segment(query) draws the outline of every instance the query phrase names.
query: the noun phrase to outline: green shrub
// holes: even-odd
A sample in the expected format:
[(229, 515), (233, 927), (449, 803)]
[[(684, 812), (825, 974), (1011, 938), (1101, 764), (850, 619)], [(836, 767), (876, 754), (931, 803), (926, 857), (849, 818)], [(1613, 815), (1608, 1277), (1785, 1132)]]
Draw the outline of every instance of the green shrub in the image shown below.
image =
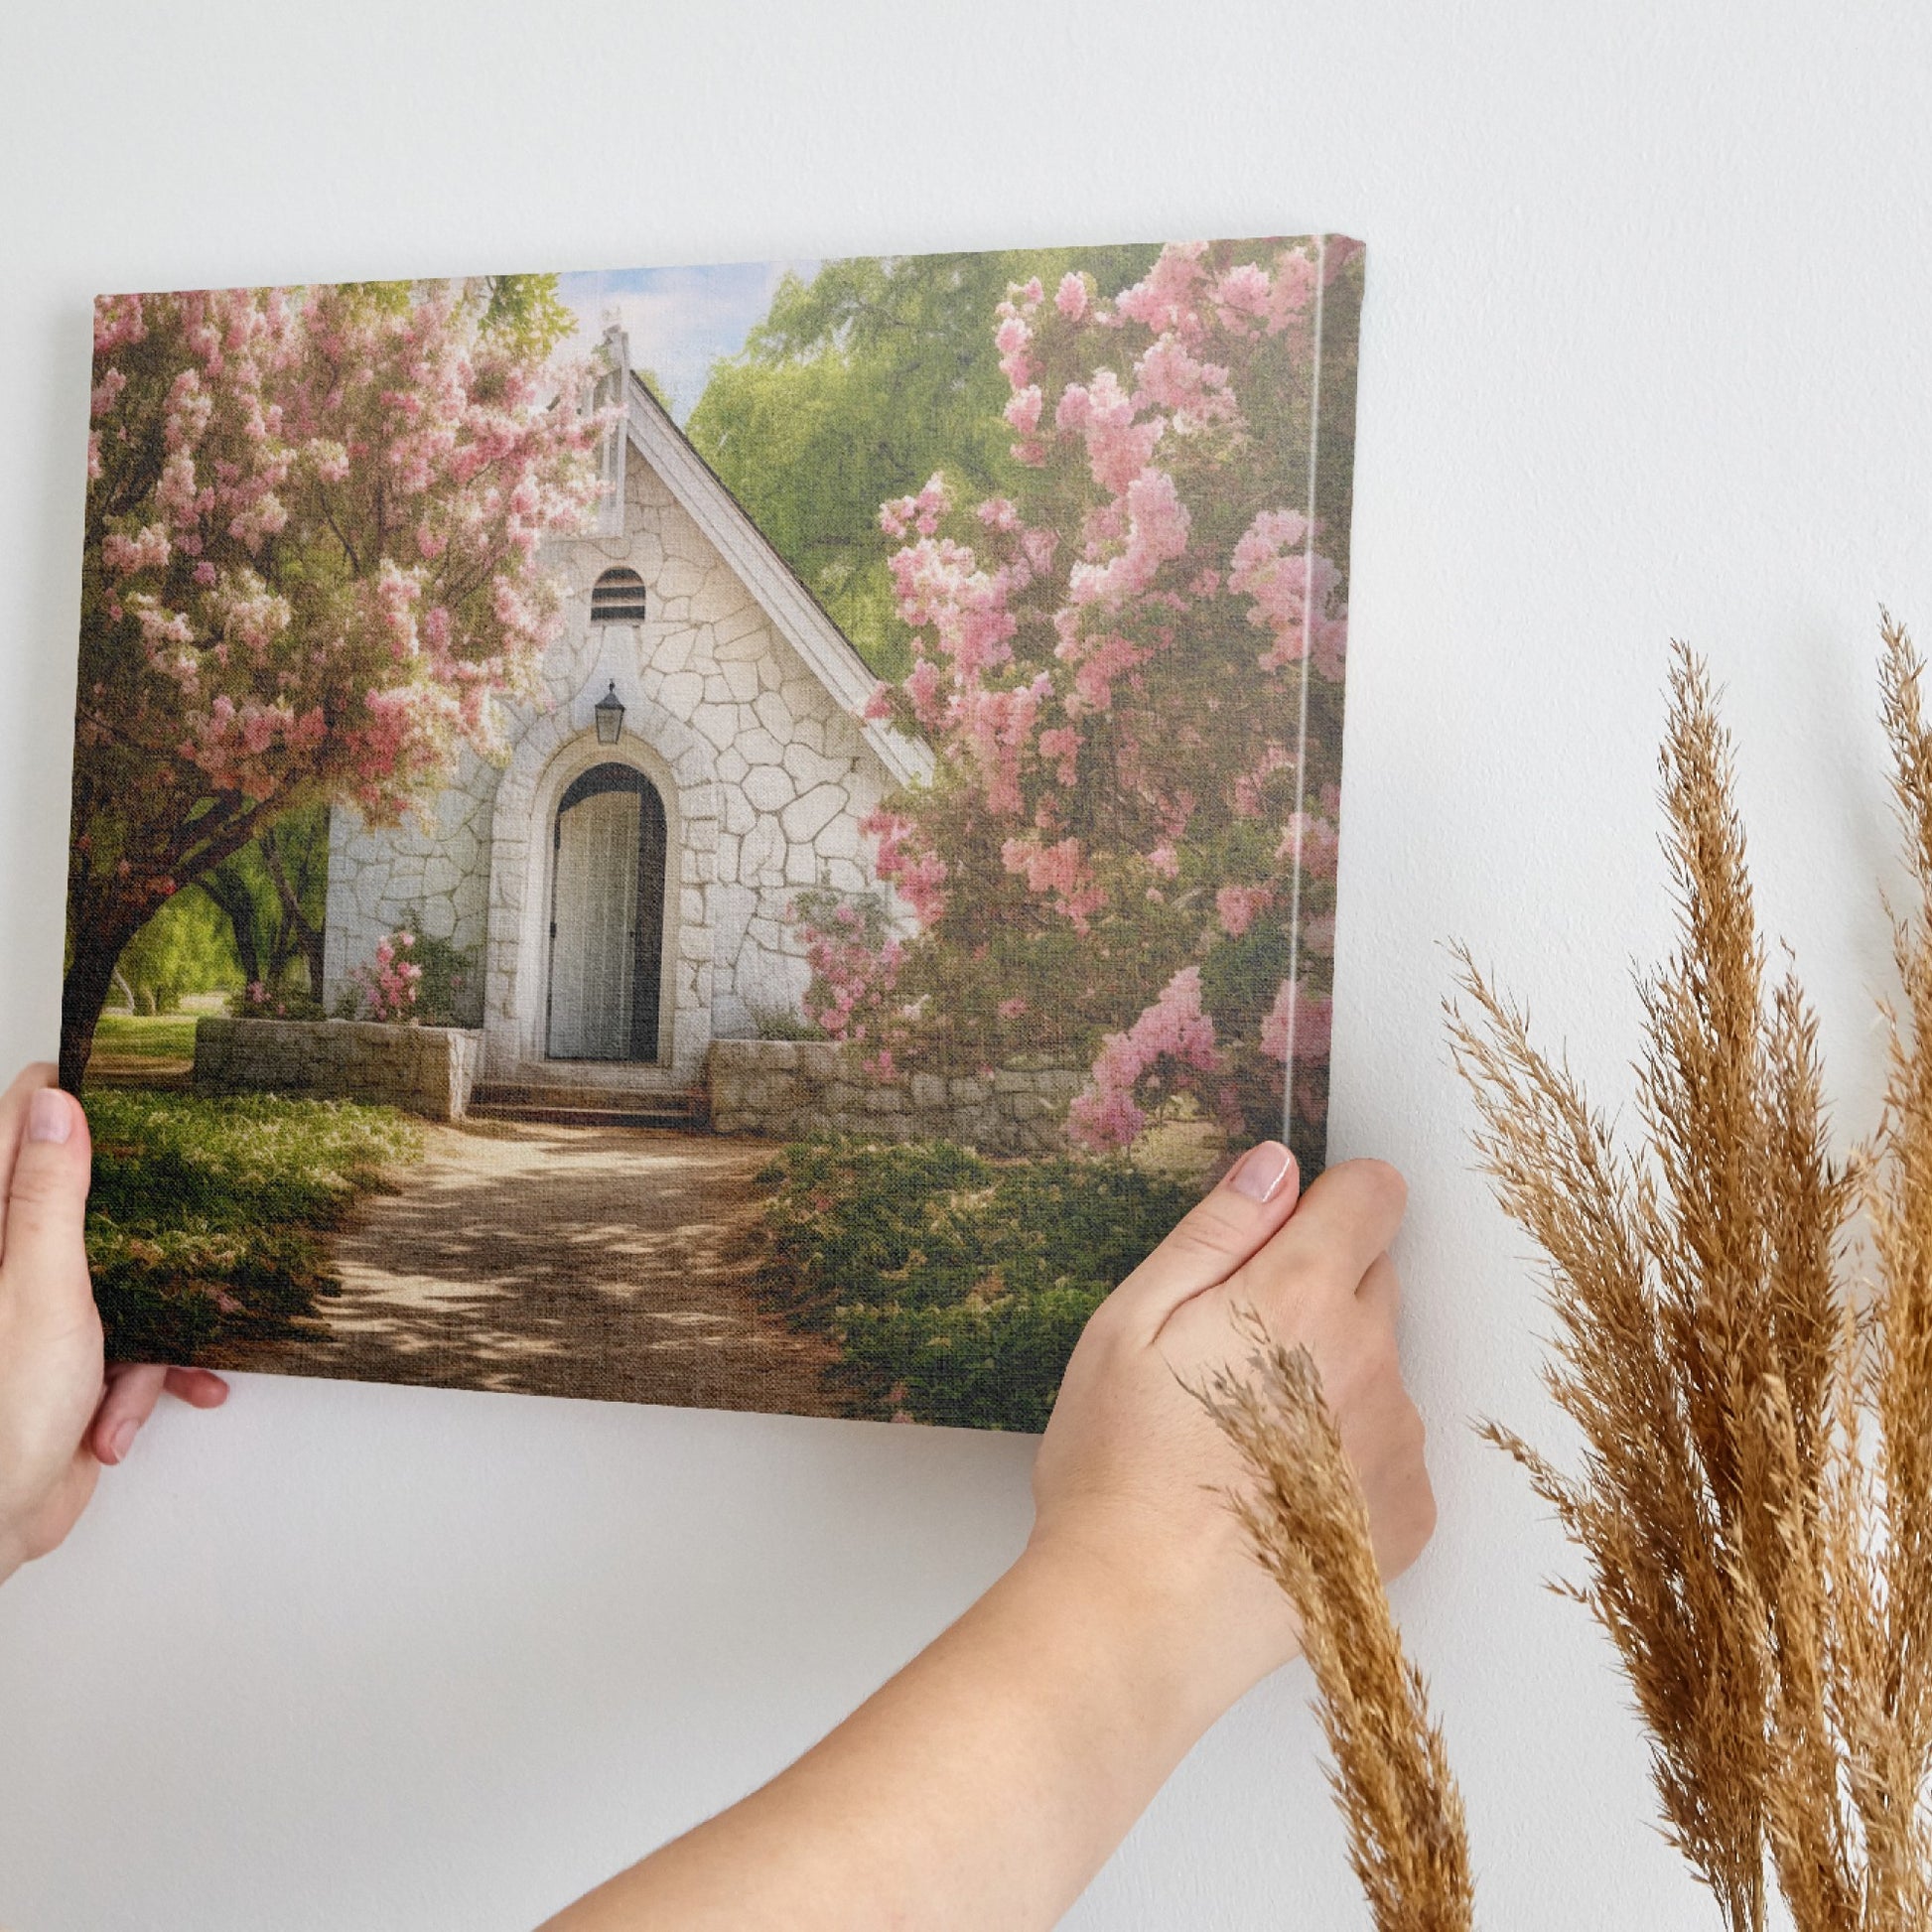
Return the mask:
[(1184, 1184), (1141, 1173), (1123, 1162), (1058, 1158), (1000, 1163), (949, 1143), (884, 1144), (849, 1138), (793, 1143), (764, 1172), (770, 1254), (766, 1284), (794, 1322), (829, 1333), (842, 1348), (854, 1412), (875, 1417), (901, 1413), (935, 1424), (1029, 1430), (1044, 1428), (1070, 1350), (1094, 1308), (1166, 1233), (1195, 1197)]
[(194, 1015), (147, 1016), (104, 1013), (96, 1024), (93, 1045), (94, 1051), (139, 1059), (172, 1060), (193, 1059), (197, 1019)]
[(87, 1217), (87, 1251), (111, 1358), (187, 1362), (218, 1335), (275, 1331), (314, 1308), (314, 1296), (332, 1286), (326, 1237), (354, 1193), (379, 1184), (384, 1168), (417, 1158), (422, 1144), (415, 1128), (391, 1108), (255, 1094), (215, 1100), (168, 1091), (104, 1088), (84, 1095), (94, 1141), (93, 1186)]

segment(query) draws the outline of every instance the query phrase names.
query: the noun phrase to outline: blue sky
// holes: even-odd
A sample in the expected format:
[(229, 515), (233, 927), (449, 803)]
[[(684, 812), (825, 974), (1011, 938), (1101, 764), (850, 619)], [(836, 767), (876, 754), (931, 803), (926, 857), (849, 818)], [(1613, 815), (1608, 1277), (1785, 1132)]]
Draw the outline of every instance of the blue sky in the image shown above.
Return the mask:
[(581, 338), (593, 344), (614, 316), (627, 330), (632, 366), (654, 371), (668, 393), (674, 418), (682, 425), (701, 395), (713, 361), (741, 348), (750, 330), (766, 314), (772, 294), (787, 271), (808, 280), (819, 265), (815, 259), (671, 268), (574, 272), (559, 276), (560, 298), (579, 316)]

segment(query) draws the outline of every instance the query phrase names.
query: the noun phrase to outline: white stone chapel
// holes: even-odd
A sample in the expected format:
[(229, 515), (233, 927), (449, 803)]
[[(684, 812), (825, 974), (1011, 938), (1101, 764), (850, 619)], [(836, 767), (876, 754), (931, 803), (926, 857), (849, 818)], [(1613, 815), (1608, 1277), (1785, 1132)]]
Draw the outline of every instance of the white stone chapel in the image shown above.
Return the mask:
[(860, 821), (894, 787), (930, 775), (929, 750), (860, 716), (875, 676), (625, 362), (621, 334), (605, 338), (626, 418), (605, 449), (606, 505), (594, 530), (546, 544), (545, 564), (566, 586), (566, 626), (542, 665), (549, 705), (512, 711), (506, 765), (465, 755), (457, 782), (397, 830), (370, 829), (347, 809), (332, 813), (324, 999), (331, 1012), (381, 938), (406, 924), (476, 953), (483, 970), (468, 1019), (483, 1029), (483, 1078), (552, 1088), (685, 1090), (698, 1083), (712, 1039), (748, 1038), (798, 1012), (810, 973), (785, 911), (802, 888), (863, 892), (874, 885)]

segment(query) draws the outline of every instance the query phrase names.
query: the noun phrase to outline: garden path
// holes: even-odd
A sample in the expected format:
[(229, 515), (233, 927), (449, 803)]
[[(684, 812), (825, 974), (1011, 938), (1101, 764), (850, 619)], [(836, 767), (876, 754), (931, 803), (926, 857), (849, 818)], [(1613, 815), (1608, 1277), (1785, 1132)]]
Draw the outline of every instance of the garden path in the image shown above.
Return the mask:
[(397, 1175), (398, 1192), (362, 1195), (336, 1239), (341, 1294), (324, 1298), (300, 1335), (244, 1345), (209, 1365), (435, 1385), (820, 1415), (839, 1413), (823, 1373), (837, 1355), (828, 1342), (795, 1332), (754, 1301), (759, 1202), (754, 1176), (774, 1151), (770, 1144), (623, 1127), (575, 1127), (489, 1121), (425, 1128), (425, 1159)]

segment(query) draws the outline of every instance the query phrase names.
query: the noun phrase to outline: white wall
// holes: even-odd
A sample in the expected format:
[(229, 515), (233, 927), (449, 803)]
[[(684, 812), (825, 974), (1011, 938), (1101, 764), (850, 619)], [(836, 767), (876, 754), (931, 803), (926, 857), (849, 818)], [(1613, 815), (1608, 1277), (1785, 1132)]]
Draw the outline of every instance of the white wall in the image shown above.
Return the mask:
[[(1405, 1345), (1434, 1438), (1444, 1529), (1398, 1597), (1465, 1780), (1490, 1928), (1713, 1924), (1651, 1826), (1642, 1750), (1605, 1652), (1578, 1612), (1537, 1589), (1563, 1553), (1512, 1473), (1464, 1426), (1485, 1412), (1552, 1434), (1537, 1392), (1533, 1278), (1465, 1163), (1467, 1111), (1443, 1062), (1444, 936), (1466, 934), (1613, 1095), (1635, 1036), (1625, 963), (1666, 936), (1651, 795), (1666, 638), (1695, 638), (1727, 682), (1768, 920), (1795, 944), (1820, 1004), (1847, 1130), (1869, 1117), (1884, 934), (1871, 884), (1889, 865), (1872, 707), (1875, 606), (1883, 598), (1932, 631), (1932, 414), (1927, 405), (1931, 39), (1918, 7), (1345, 3), (849, 5), (532, 6), (491, 0), (158, 9), (109, 0), (11, 18), (0, 115), (0, 1063), (47, 1051), (54, 1039), (89, 298), (95, 289), (1333, 228), (1368, 238), (1333, 1143), (1394, 1158), (1413, 1177)], [(943, 1623), (1018, 1548), (1028, 1517), (1024, 1440), (250, 1379), (221, 1417), (159, 1419), (67, 1552), (0, 1594), (0, 1920), (26, 1931), (512, 1928), (770, 1772)], [(1073, 1917), (1080, 1928), (1360, 1925), (1294, 1674), (1260, 1692), (1200, 1748)]]

